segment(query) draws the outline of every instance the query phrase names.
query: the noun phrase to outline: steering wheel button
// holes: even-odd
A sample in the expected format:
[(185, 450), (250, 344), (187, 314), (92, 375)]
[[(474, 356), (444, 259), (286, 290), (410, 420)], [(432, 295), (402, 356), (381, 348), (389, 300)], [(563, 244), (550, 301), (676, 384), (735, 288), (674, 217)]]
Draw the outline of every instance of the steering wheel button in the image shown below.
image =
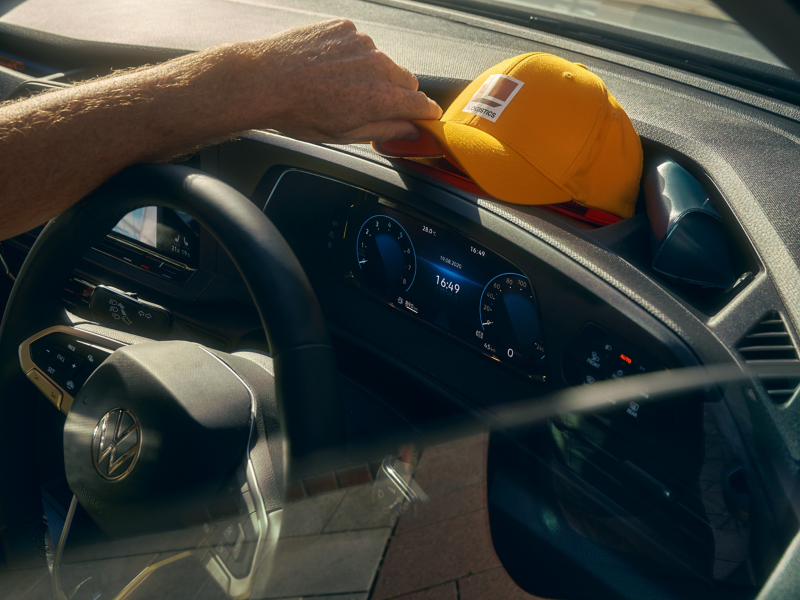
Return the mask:
[(245, 536), (240, 525), (237, 524), (237, 536), (231, 549), (231, 555), (234, 560), (239, 561), (245, 541)]
[(223, 528), (223, 538), (226, 544), (230, 545), (235, 543), (238, 536), (239, 530), (238, 523), (232, 522)]
[(65, 348), (57, 346), (51, 346), (49, 350), (49, 355), (53, 360), (49, 363), (54, 365), (66, 375), (71, 378), (83, 365), (84, 360), (75, 353), (67, 351)]
[(57, 367), (65, 370), (68, 359), (68, 355), (66, 351), (57, 347), (52, 347), (50, 353), (49, 352), (53, 365), (54, 363)]
[(220, 558), (224, 561), (229, 557), (229, 551), (225, 544), (221, 541), (214, 546), (214, 550)]
[(595, 380), (603, 380), (608, 378), (610, 369), (609, 352), (605, 349), (609, 344), (605, 343), (593, 336), (589, 336), (582, 334), (576, 343), (570, 350), (569, 354), (580, 364), (583, 370), (590, 372)]
[(60, 408), (62, 393), (37, 369), (35, 368), (30, 370), (27, 374), (28, 379), (57, 407)]
[(253, 542), (257, 541), (258, 537), (257, 533), (255, 528), (254, 521), (258, 519), (256, 514), (249, 515), (241, 521), (240, 526), (245, 536), (245, 540), (249, 542)]

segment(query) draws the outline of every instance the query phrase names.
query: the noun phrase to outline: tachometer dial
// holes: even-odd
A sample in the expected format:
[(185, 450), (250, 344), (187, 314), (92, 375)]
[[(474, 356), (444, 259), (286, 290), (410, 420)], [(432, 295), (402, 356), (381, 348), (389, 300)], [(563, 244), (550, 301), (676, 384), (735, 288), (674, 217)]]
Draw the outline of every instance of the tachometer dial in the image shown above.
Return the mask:
[(414, 282), (416, 274), (416, 256), (413, 245), (405, 229), (395, 220), (384, 215), (376, 215), (366, 220), (360, 229), (357, 240), (357, 255), (358, 265), (368, 283), (384, 296), (391, 297), (409, 290)]
[(541, 338), (538, 312), (530, 283), (525, 276), (515, 273), (506, 273), (495, 277), (485, 287), (480, 300), (480, 315), (484, 350), (507, 362), (521, 366), (544, 358), (544, 350), (540, 342)]

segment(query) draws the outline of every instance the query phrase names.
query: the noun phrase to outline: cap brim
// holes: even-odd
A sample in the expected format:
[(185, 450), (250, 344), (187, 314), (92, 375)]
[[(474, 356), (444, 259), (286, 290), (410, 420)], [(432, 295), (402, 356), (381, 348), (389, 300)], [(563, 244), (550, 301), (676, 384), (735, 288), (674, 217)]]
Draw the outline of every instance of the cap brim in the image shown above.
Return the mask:
[[(423, 158), (427, 159), (444, 157), (444, 153), (440, 147), (436, 138), (423, 126), (420, 129), (421, 134), (419, 140), (413, 142), (400, 139), (381, 142), (372, 142), (372, 147), (380, 154), (392, 158)], [(415, 121), (418, 126), (424, 121)]]
[(561, 189), (514, 150), (490, 135), (474, 127), (460, 123), (428, 120), (414, 122), (419, 126), (431, 134), (446, 157), (456, 163), (475, 183), (489, 194), (501, 200), (518, 204), (537, 205), (562, 203), (571, 200), (570, 195)]

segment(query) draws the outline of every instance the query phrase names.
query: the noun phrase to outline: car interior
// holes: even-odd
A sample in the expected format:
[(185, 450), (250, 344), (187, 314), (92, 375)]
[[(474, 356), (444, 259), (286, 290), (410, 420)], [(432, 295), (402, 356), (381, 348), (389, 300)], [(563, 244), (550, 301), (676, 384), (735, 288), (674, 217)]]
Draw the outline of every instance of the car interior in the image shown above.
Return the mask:
[(478, 74), (503, 59), (527, 52), (547, 52), (587, 66), (624, 106), (641, 139), (645, 163), (634, 216), (624, 219), (576, 204), (518, 205), (493, 198), (445, 161), (387, 158), (367, 144), (309, 144), (270, 130), (246, 132), (162, 164), (132, 166), (48, 224), (0, 243), (0, 377), (0, 597), (32, 599), (241, 598), (365, 600), (800, 598), (800, 399), (800, 49), (800, 6), (796, 0), (598, 1), (224, 0), (109, 2), (102, 0), (0, 0), (0, 99), (17, 100), (123, 69), (162, 61), (226, 41), (254, 39), (327, 18), (348, 17), (391, 57), (417, 75), (421, 89), (445, 109)]

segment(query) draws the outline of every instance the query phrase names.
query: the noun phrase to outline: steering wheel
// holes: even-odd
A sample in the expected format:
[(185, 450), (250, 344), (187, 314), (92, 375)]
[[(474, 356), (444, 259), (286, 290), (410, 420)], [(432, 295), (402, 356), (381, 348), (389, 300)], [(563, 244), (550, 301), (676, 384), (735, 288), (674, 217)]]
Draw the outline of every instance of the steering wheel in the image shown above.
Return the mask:
[[(29, 401), (32, 380), (43, 391), (53, 384), (30, 354), (31, 342), (56, 332), (108, 353), (68, 405), (65, 394), (52, 399), (67, 415), (63, 433), (67, 482), (84, 510), (110, 538), (173, 527), (201, 514), (237, 468), (242, 469), (261, 514), (280, 507), (285, 473), (310, 474), (343, 443), (344, 419), (336, 363), (325, 321), (309, 281), (287, 242), (264, 214), (241, 193), (205, 173), (175, 165), (139, 165), (123, 171), (46, 226), (34, 244), (16, 280), (0, 329), (0, 518), (0, 535), (6, 561), (42, 560), (44, 534), (41, 495), (36, 470), (37, 422), (35, 403)], [(187, 212), (212, 234), (238, 267), (257, 308), (270, 345), (271, 358), (251, 360), (182, 341), (140, 342), (107, 330), (104, 335), (74, 328), (60, 300), (64, 282), (85, 255), (130, 211), (153, 204)]]

